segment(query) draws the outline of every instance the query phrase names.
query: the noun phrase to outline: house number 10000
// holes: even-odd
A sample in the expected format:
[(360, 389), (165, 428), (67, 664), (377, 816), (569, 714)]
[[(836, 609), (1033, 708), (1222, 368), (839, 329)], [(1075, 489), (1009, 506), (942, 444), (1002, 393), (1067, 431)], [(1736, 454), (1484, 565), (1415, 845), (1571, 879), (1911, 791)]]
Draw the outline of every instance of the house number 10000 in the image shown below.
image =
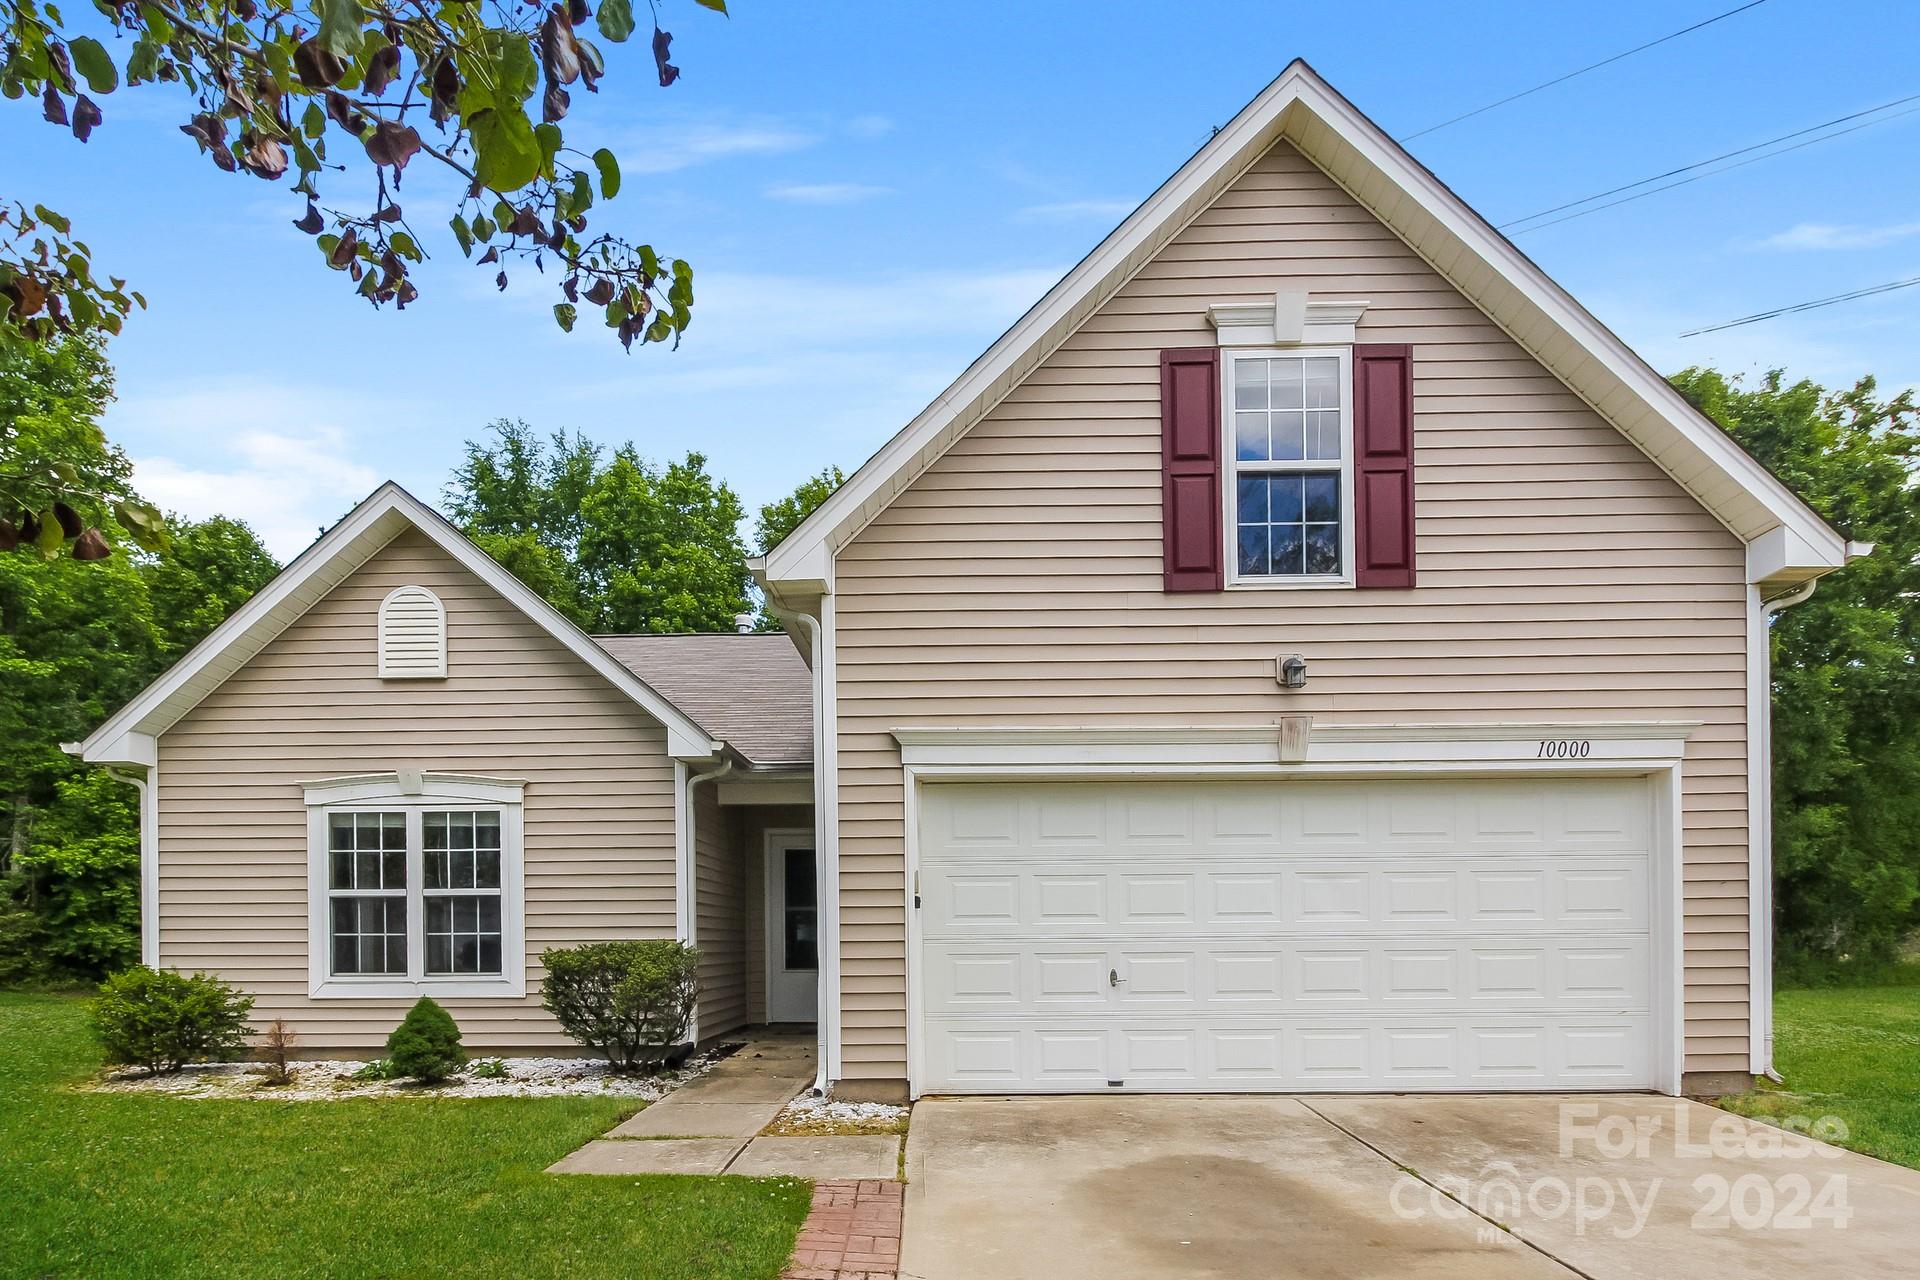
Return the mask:
[(1586, 740), (1541, 740), (1536, 758), (1571, 759), (1587, 758), (1590, 754), (1592, 744)]

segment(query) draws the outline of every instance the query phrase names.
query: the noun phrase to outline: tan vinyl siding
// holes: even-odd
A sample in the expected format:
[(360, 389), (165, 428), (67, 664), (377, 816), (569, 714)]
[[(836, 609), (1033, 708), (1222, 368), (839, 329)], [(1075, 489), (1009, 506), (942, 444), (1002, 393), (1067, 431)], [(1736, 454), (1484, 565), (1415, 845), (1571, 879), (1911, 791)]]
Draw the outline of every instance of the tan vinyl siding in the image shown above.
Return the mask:
[(716, 785), (710, 782), (695, 788), (694, 845), (696, 942), (700, 955), (699, 1037), (704, 1040), (719, 1036), (748, 1022), (746, 934), (746, 858), (731, 829), (728, 813), (718, 803)]
[[(310, 1051), (375, 1052), (408, 1001), (309, 999), (307, 830), (301, 783), (327, 777), (411, 768), (524, 779), (526, 924), (529, 994), (523, 999), (447, 999), (471, 1050), (571, 1047), (540, 1006), (538, 957), (545, 948), (601, 939), (674, 936), (674, 772), (660, 727), (557, 641), (418, 533), (408, 530), (384, 548), (160, 738), (159, 958), (167, 967), (216, 971), (256, 995), (255, 1021), (287, 1017)], [(376, 674), (376, 617), (383, 596), (408, 582), (431, 588), (446, 605), (450, 671), (446, 680), (381, 681)]]
[[(1319, 170), (1284, 143), (1262, 159), (839, 554), (836, 567), (844, 1077), (879, 1080), (905, 1076), (902, 788), (893, 726), (947, 724), (1214, 724), (1267, 722), (1283, 711), (1309, 711), (1322, 723), (1639, 719), (1702, 720), (1685, 760), (1686, 1070), (1743, 1070), (1747, 1064), (1744, 548), (1705, 510)], [(1258, 298), (1282, 287), (1371, 301), (1358, 340), (1415, 344), (1418, 588), (1410, 592), (1339, 590), (1166, 595), (1161, 590), (1159, 350), (1214, 343), (1204, 312), (1211, 301)], [(1273, 679), (1274, 656), (1296, 650), (1310, 660), (1310, 687), (1284, 696)]]

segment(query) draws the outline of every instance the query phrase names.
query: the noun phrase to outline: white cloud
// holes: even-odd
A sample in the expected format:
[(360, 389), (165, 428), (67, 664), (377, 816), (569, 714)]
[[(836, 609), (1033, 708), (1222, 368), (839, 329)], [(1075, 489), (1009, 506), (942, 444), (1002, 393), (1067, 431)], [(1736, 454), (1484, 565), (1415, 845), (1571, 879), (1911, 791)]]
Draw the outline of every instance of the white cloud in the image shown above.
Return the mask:
[(811, 147), (820, 142), (819, 134), (776, 121), (764, 120), (729, 122), (709, 120), (665, 124), (633, 130), (626, 145), (616, 149), (625, 170), (632, 173), (667, 173), (701, 164), (741, 156), (759, 156), (791, 153)]
[(768, 198), (790, 203), (825, 206), (849, 204), (891, 193), (893, 189), (889, 187), (854, 183), (820, 183), (816, 184), (776, 184), (767, 188), (765, 194)]
[(1754, 248), (1780, 250), (1848, 250), (1877, 248), (1920, 235), (1920, 221), (1875, 227), (1808, 223), (1800, 224), (1759, 241)]
[(1136, 202), (1118, 199), (1089, 199), (1038, 204), (1021, 209), (1015, 214), (1016, 220), (1038, 222), (1069, 222), (1089, 220), (1120, 221), (1136, 207)]
[[(387, 477), (364, 460), (371, 450), (343, 425), (364, 416), (343, 394), (246, 378), (175, 389), (157, 388), (116, 404), (105, 425), (112, 438), (129, 442), (136, 490), (161, 507), (196, 519), (222, 514), (246, 522), (281, 560), (290, 559)], [(388, 403), (382, 410), (403, 417), (410, 408)]]

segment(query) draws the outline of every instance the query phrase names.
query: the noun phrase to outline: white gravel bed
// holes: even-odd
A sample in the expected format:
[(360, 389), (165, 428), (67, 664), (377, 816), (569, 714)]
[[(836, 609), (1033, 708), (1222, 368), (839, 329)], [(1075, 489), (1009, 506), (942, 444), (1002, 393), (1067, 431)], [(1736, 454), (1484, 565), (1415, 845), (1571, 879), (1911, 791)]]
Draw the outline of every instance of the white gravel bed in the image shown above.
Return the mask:
[[(194, 1098), (245, 1098), (272, 1101), (323, 1101), (360, 1098), (455, 1098), (607, 1096), (655, 1101), (706, 1070), (716, 1058), (703, 1055), (679, 1069), (652, 1076), (623, 1076), (612, 1072), (604, 1060), (581, 1058), (531, 1058), (479, 1059), (441, 1085), (425, 1086), (410, 1080), (355, 1080), (353, 1075), (367, 1064), (357, 1061), (303, 1061), (289, 1064), (294, 1080), (284, 1087), (267, 1084), (262, 1063), (193, 1064), (175, 1073), (151, 1076), (138, 1069), (111, 1070), (82, 1088), (100, 1092), (153, 1094)], [(475, 1077), (471, 1066), (499, 1061), (507, 1074), (496, 1077)]]
[(909, 1111), (906, 1107), (873, 1102), (854, 1102), (818, 1098), (803, 1094), (788, 1104), (769, 1127), (770, 1132), (817, 1133), (885, 1133), (897, 1131)]

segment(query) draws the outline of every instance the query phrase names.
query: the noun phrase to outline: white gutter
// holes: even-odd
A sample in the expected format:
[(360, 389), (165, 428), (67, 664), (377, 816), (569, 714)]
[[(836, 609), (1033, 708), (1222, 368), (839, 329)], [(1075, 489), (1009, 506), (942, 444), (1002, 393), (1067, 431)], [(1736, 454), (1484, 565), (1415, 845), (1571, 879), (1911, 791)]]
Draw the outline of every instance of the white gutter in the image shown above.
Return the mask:
[[(676, 870), (676, 932), (684, 945), (697, 946), (696, 849), (696, 818), (695, 789), (703, 782), (718, 779), (732, 772), (735, 763), (730, 757), (711, 770), (689, 776), (687, 763), (676, 759), (676, 829), (679, 833), (678, 864)], [(695, 1045), (699, 1044), (698, 1004), (689, 1023), (688, 1040)]]
[[(838, 916), (837, 801), (834, 761), (836, 757), (830, 633), (820, 618), (808, 613), (778, 609), (769, 591), (766, 607), (780, 619), (795, 621), (807, 632), (811, 657), (814, 763), (813, 771), (819, 982), (817, 994), (817, 1071), (812, 1093), (825, 1097), (840, 1071), (839, 1022), (840, 962)], [(831, 618), (831, 596), (822, 596), (821, 612)]]
[[(1773, 1065), (1773, 815), (1770, 622), (1774, 615), (1809, 598), (1817, 587), (1818, 578), (1773, 599), (1762, 598), (1759, 587), (1750, 588), (1748, 639), (1748, 674), (1749, 924), (1749, 968), (1750, 1072), (1780, 1081)], [(1862, 544), (1849, 544), (1850, 552)]]

